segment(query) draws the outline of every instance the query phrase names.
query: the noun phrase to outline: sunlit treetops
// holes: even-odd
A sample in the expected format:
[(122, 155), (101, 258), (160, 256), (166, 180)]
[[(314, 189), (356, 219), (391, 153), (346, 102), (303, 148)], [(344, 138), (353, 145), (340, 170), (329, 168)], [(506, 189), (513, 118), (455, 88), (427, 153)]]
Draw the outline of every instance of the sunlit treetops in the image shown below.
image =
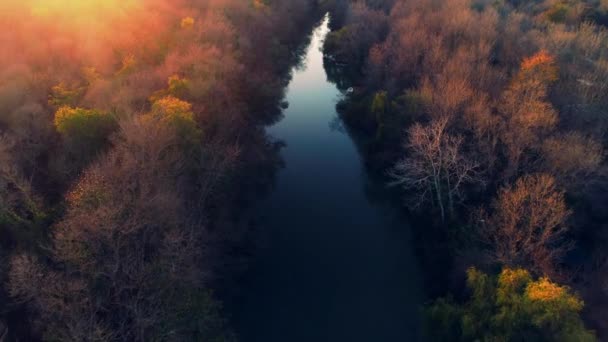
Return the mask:
[(137, 60), (133, 54), (129, 54), (125, 56), (124, 56), (122, 60), (121, 68), (116, 72), (116, 76), (122, 76), (127, 75), (132, 72), (135, 68), (137, 64)]
[(554, 56), (550, 55), (546, 50), (542, 50), (529, 57), (523, 59), (520, 70), (519, 78), (528, 78), (526, 79), (534, 78), (544, 82), (552, 82), (558, 80), (558, 68)]
[(85, 88), (81, 87), (69, 87), (64, 83), (60, 83), (52, 87), (51, 92), (49, 96), (49, 104), (55, 108), (59, 108), (65, 106), (75, 105), (76, 103), (84, 93)]
[(259, 10), (266, 9), (268, 7), (264, 0), (253, 0), (252, 3), (254, 7), (255, 8)]
[(100, 74), (95, 67), (82, 67), (81, 70), (82, 75), (86, 81), (89, 85), (93, 83), (101, 78)]
[[(521, 292), (532, 279), (528, 271), (521, 269), (514, 269), (506, 268), (500, 273), (498, 281), (500, 285), (497, 291), (497, 296), (498, 300), (503, 300), (507, 298), (512, 293), (517, 292)], [(474, 276), (481, 273), (473, 268), (470, 268), (467, 273), (468, 280), (476, 277)]]
[(181, 25), (180, 23), (181, 28), (186, 29), (192, 28), (193, 27), (195, 23), (195, 19), (191, 17), (186, 17), (181, 20)]
[(199, 139), (201, 132), (194, 118), (194, 114), (192, 111), (192, 105), (187, 102), (171, 96), (167, 96), (153, 102), (151, 113), (152, 117), (175, 128), (177, 132), (178, 137), (189, 143), (194, 143)]
[[(498, 298), (506, 298), (517, 293), (528, 300), (548, 303), (553, 302), (563, 301), (569, 304), (567, 308), (576, 311), (580, 311), (583, 307), (584, 303), (575, 295), (569, 292), (569, 288), (555, 283), (546, 277), (542, 277), (535, 281), (527, 270), (516, 268), (504, 268), (498, 278)], [(475, 272), (480, 272), (474, 269), (469, 269), (469, 277)]]
[(97, 110), (91, 109), (75, 108), (67, 106), (63, 106), (55, 113), (54, 123), (56, 128), (59, 133), (67, 137), (72, 138), (77, 137), (90, 139), (94, 139), (106, 136), (115, 128), (116, 122), (115, 118), (110, 114)]
[(168, 78), (168, 90), (171, 95), (178, 97), (180, 97), (180, 95), (185, 94), (188, 90), (189, 84), (190, 84), (189, 80), (185, 78), (181, 78), (181, 77), (177, 75), (174, 75)]
[(580, 317), (584, 302), (567, 287), (559, 285), (544, 277), (535, 280), (527, 270), (516, 268), (504, 268), (498, 276), (494, 277), (471, 267), (467, 272), (467, 286), (471, 294), (469, 299), (463, 304), (456, 304), (449, 298), (441, 298), (428, 308), (426, 313), (433, 330), (427, 331), (431, 340), (468, 341), (474, 340), (485, 341), (525, 341), (529, 340), (572, 341), (595, 341), (594, 333), (586, 329)]
[(543, 130), (552, 129), (558, 121), (558, 115), (552, 105), (547, 99), (550, 85), (558, 79), (558, 69), (554, 57), (542, 49), (537, 53), (522, 60), (519, 71), (512, 80), (508, 88), (503, 94), (500, 111), (506, 115), (514, 126), (502, 132), (513, 135), (509, 143), (513, 151), (520, 151), (520, 143), (535, 139), (533, 135), (525, 136), (521, 133), (529, 133), (528, 129), (537, 128)]
[(537, 281), (529, 283), (526, 289), (526, 295), (528, 299), (543, 302), (554, 302), (563, 301), (569, 307), (579, 311), (583, 308), (583, 303), (580, 299), (568, 293), (568, 288), (564, 286), (561, 286), (552, 282), (548, 278), (544, 277)]
[(183, 78), (178, 75), (173, 75), (168, 78), (167, 84), (167, 88), (154, 92), (149, 98), (149, 102), (153, 103), (165, 97), (169, 96), (182, 99), (187, 99), (190, 92), (190, 82), (187, 78)]
[(179, 118), (187, 120), (193, 120), (192, 105), (185, 101), (183, 101), (171, 96), (167, 96), (154, 102), (152, 106), (152, 114), (159, 118), (171, 120), (174, 118)]

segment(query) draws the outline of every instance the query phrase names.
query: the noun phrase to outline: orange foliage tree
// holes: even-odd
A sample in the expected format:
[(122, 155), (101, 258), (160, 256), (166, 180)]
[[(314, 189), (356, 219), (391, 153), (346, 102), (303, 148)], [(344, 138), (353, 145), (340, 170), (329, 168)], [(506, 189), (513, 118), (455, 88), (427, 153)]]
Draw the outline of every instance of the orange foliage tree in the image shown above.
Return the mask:
[(545, 51), (541, 51), (523, 60), (519, 71), (503, 94), (498, 109), (503, 121), (503, 126), (500, 132), (502, 141), (505, 147), (505, 152), (508, 162), (505, 178), (509, 178), (517, 174), (524, 163), (524, 152), (539, 145), (541, 138), (554, 128), (558, 120), (557, 114), (552, 105), (547, 100), (548, 86), (557, 79), (557, 69), (554, 58)]
[(570, 248), (570, 244), (564, 242), (564, 236), (568, 229), (566, 222), (572, 212), (567, 208), (564, 198), (564, 192), (557, 189), (554, 178), (547, 174), (526, 175), (516, 181), (515, 185), (502, 188), (492, 204), (492, 211), (488, 216), (484, 213), (478, 218), (483, 239), (490, 247), (493, 257), (502, 264), (513, 266), (523, 266), (542, 274), (554, 274), (556, 266), (561, 256)]

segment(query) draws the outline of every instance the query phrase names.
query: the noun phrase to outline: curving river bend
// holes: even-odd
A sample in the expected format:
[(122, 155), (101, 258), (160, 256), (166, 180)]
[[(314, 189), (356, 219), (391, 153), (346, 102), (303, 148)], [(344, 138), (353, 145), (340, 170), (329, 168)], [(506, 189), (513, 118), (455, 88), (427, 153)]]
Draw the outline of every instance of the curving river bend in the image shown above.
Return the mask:
[(335, 107), (341, 93), (327, 79), (323, 66), (322, 43), (328, 31), (328, 16), (314, 30), (303, 65), (295, 68), (287, 92), (289, 106), (280, 122), (267, 129), (270, 135), (287, 143), (281, 153), (286, 167), (280, 171), (274, 191), (258, 208), (263, 223), (268, 230), (267, 244), (256, 255), (242, 285), (242, 292), (230, 310), (239, 340), (243, 342), (311, 342), (329, 341), (359, 342), (410, 341), (418, 339), (420, 317), (419, 308), (424, 298), (421, 275), (416, 261), (407, 220), (381, 198), (385, 190), (382, 184), (377, 184), (367, 175), (353, 140), (341, 127)]

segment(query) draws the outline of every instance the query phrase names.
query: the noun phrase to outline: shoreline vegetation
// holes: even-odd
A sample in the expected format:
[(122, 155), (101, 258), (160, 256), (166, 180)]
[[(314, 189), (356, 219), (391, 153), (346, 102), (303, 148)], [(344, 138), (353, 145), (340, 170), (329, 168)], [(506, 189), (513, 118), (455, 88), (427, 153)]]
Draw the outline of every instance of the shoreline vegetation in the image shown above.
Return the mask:
[(279, 119), (291, 67), (299, 63), (303, 40), (325, 12), (317, 1), (152, 1), (136, 1), (119, 8), (104, 7), (99, 14), (87, 6), (34, 8), (34, 2), (0, 4), (3, 48), (0, 76), (0, 276), (0, 335), (10, 340), (138, 341), (161, 340), (234, 341), (236, 337), (217, 298), (220, 281), (242, 267), (241, 254), (252, 234), (246, 207), (267, 189), (280, 162), (279, 145), (266, 135), (263, 127)]
[[(327, 75), (347, 94), (337, 107), (348, 130), (360, 146), (366, 166), (391, 186), (401, 190), (401, 198), (394, 203), (412, 215), (415, 239), (430, 298), (438, 298), (425, 308), (428, 340), (594, 340), (608, 333), (605, 320), (608, 296), (605, 247), (607, 222), (605, 150), (608, 100), (607, 89), (608, 33), (605, 26), (606, 3), (590, 1), (544, 1), (534, 2), (502, 1), (338, 1), (338, 21), (324, 43)], [(513, 291), (505, 300), (504, 276), (518, 274)], [(531, 299), (527, 289), (542, 282), (543, 295)]]

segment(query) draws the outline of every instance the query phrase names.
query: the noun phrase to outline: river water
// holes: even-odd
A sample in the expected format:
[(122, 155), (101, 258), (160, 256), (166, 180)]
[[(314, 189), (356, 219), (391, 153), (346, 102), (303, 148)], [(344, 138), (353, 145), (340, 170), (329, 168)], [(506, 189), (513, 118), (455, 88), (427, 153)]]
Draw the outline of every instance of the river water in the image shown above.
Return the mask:
[(422, 280), (412, 245), (408, 222), (382, 198), (385, 191), (382, 184), (376, 184), (366, 173), (360, 156), (351, 137), (343, 130), (334, 106), (342, 94), (327, 79), (320, 49), (328, 29), (327, 16), (314, 31), (303, 64), (295, 69), (285, 97), (289, 104), (281, 121), (268, 129), (269, 134), (287, 145), (281, 152), (285, 167), (280, 171), (272, 194), (259, 205), (260, 220), (267, 231), (266, 243), (255, 256), (241, 285), (242, 291), (230, 310), (234, 326), (241, 342), (308, 342), (335, 341), (339, 342), (412, 341), (418, 338), (420, 319), (420, 306), (424, 299)]

